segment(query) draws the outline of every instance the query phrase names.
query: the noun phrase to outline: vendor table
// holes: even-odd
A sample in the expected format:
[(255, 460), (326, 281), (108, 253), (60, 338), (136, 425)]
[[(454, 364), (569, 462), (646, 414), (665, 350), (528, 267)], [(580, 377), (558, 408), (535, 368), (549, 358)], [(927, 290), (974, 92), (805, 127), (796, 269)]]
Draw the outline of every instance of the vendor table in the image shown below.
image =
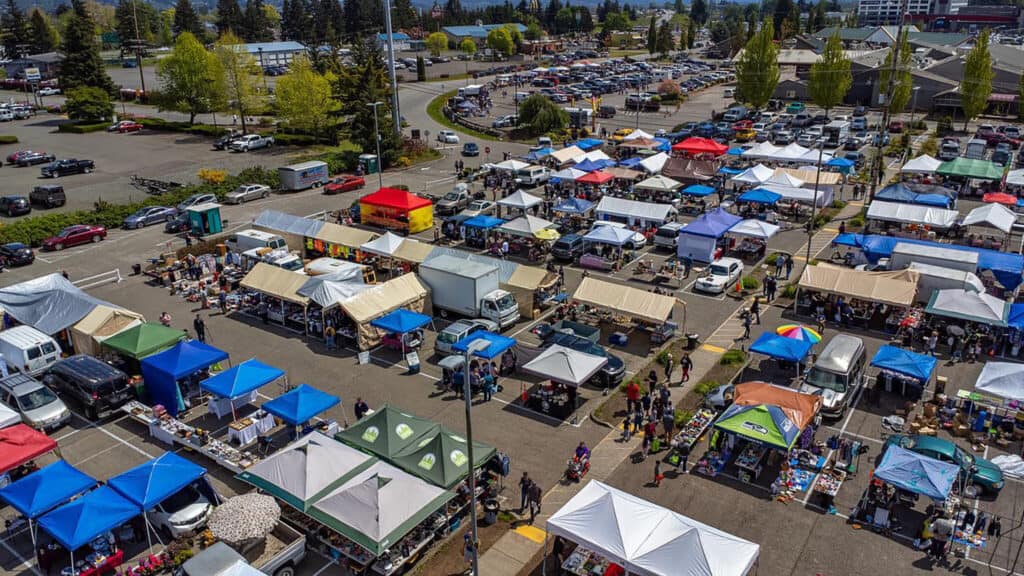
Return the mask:
[(227, 439), (229, 443), (244, 447), (256, 441), (259, 435), (266, 433), (273, 429), (277, 425), (272, 415), (262, 410), (258, 410), (246, 418), (233, 422), (229, 426)]
[(819, 476), (813, 487), (814, 492), (819, 493), (827, 497), (830, 502), (838, 492), (842, 484), (846, 477), (846, 473), (841, 470), (833, 470), (827, 469)]
[[(123, 550), (118, 550), (110, 556), (106, 556), (104, 560), (97, 564), (95, 562), (84, 568), (80, 568), (77, 572), (78, 576), (101, 576), (99, 575), (114, 573), (116, 569), (124, 564), (124, 554)], [(69, 566), (62, 570), (61, 574), (72, 574)]]
[[(395, 546), (391, 549), (398, 551), (386, 557), (381, 557), (371, 566), (371, 571), (382, 576), (391, 576), (401, 571), (408, 562), (413, 561), (422, 550), (434, 540), (434, 531), (428, 531), (425, 536), (417, 539), (411, 538), (414, 534), (409, 535)], [(408, 551), (407, 555), (402, 555), (401, 550), (404, 542), (408, 547)]]
[(595, 553), (581, 546), (578, 546), (563, 563), (561, 569), (567, 573), (579, 576), (586, 576), (603, 575), (609, 565), (609, 561)]
[(223, 398), (211, 397), (207, 402), (208, 411), (216, 415), (218, 419), (228, 415), (231, 415), (241, 407), (254, 403), (257, 399), (257, 393), (254, 389), (250, 394), (241, 396), (236, 398)]
[(740, 479), (749, 483), (758, 478), (763, 469), (762, 461), (768, 452), (768, 448), (761, 444), (751, 442), (744, 448), (736, 458), (735, 464), (741, 471), (745, 471), (747, 474), (740, 474)]
[(685, 445), (692, 447), (712, 424), (716, 416), (715, 411), (709, 408), (700, 408), (693, 416), (681, 429), (672, 440), (672, 447)]
[(579, 257), (579, 267), (601, 270), (612, 270), (614, 261), (605, 259), (605, 258), (591, 254), (585, 254)]

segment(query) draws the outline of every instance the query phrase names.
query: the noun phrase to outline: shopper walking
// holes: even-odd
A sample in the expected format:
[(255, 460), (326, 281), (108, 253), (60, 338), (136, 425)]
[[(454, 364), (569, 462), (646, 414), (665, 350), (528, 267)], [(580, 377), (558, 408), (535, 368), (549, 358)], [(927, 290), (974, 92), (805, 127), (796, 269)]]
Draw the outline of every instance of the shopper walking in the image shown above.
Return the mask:
[(353, 406), (355, 414), (357, 421), (362, 419), (369, 411), (369, 406), (361, 397), (357, 397), (357, 399)]
[(521, 492), (521, 504), (519, 508), (519, 514), (523, 513), (526, 509), (527, 504), (529, 500), (530, 492), (533, 481), (529, 478), (528, 473), (524, 471), (518, 484)]
[(765, 279), (765, 289), (766, 303), (773, 301), (775, 297), (777, 289), (777, 281), (775, 277), (770, 276)]
[(530, 524), (533, 524), (536, 514), (540, 513), (541, 507), (542, 492), (540, 486), (535, 482), (531, 483), (530, 496)]
[(693, 365), (692, 359), (688, 353), (684, 353), (680, 360), (680, 366), (682, 371), (682, 375), (681, 382), (688, 382), (689, 378), (689, 374), (692, 369)]
[(783, 268), (785, 264), (786, 255), (781, 253), (776, 256), (775, 265), (776, 270), (775, 273), (775, 277), (781, 277)]
[(679, 458), (678, 468), (682, 474), (686, 474), (688, 461), (691, 449), (689, 444), (684, 441), (678, 445), (677, 451)]
[(666, 383), (671, 384), (671, 377), (674, 366), (674, 360), (673, 356), (670, 352), (666, 354), (665, 365), (664, 367)]
[(744, 314), (742, 323), (744, 330), (744, 332), (740, 339), (743, 340), (749, 339), (750, 335), (751, 321), (752, 314)]
[(666, 442), (671, 442), (674, 433), (675, 419), (675, 411), (673, 406), (670, 402), (666, 404), (662, 418), (662, 422), (666, 438)]
[(636, 404), (638, 403), (640, 395), (640, 391), (639, 387), (635, 381), (630, 381), (626, 388), (627, 408), (627, 415), (633, 412)]
[(654, 469), (654, 477), (653, 482), (655, 487), (660, 487), (660, 482), (663, 480), (664, 476), (661, 471), (661, 461), (656, 459)]
[(751, 305), (750, 310), (756, 321), (756, 324), (761, 325), (760, 310), (759, 297), (755, 296)]
[(927, 343), (928, 349), (928, 353), (933, 357), (937, 356), (936, 349), (938, 341), (938, 331), (933, 331), (929, 337)]
[(165, 311), (161, 313), (159, 317), (159, 321), (163, 326), (167, 327), (171, 327), (171, 315)]
[(793, 267), (793, 258), (791, 255), (787, 255), (785, 259), (786, 277), (788, 280), (791, 275)]
[(205, 322), (200, 314), (197, 314), (193, 322), (193, 327), (196, 334), (196, 339), (204, 344), (206, 341), (206, 327)]

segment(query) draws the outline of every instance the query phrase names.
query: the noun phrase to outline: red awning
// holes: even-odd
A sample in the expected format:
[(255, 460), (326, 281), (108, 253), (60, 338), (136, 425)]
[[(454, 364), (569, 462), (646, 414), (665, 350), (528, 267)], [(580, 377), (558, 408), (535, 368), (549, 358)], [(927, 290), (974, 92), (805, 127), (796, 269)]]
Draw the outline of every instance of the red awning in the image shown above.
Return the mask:
[(729, 147), (710, 139), (697, 137), (690, 137), (672, 146), (672, 149), (685, 152), (691, 154), (712, 154), (716, 156), (725, 154)]
[(430, 200), (425, 199), (403, 190), (392, 188), (382, 188), (377, 191), (361, 198), (360, 203), (397, 209), (406, 211), (410, 211), (427, 206), (432, 204)]
[(1005, 193), (985, 193), (982, 199), (985, 203), (998, 203), (1010, 206), (1016, 206), (1017, 198), (1013, 195)]
[(1014, 94), (992, 93), (994, 94), (990, 94), (987, 100), (990, 102), (997, 102), (1010, 103), (1014, 102), (1018, 100), (1018, 95)]
[(0, 474), (4, 473), (33, 459), (57, 448), (57, 442), (40, 432), (23, 424), (18, 424), (13, 426), (0, 430)]
[(602, 184), (614, 179), (614, 175), (603, 171), (594, 171), (596, 172), (591, 172), (577, 179), (575, 182), (589, 184)]

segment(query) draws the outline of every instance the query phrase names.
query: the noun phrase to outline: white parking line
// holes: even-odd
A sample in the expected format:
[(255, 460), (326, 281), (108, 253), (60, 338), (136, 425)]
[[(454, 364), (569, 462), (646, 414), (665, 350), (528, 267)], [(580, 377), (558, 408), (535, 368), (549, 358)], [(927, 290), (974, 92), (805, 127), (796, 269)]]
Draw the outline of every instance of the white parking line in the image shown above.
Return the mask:
[[(852, 403), (848, 406), (847, 415), (842, 426), (837, 436), (841, 438), (844, 434), (856, 410), (856, 407), (863, 395), (867, 382), (860, 386), (857, 391), (857, 394)], [(810, 485), (812, 487), (802, 501), (802, 504), (806, 504), (810, 497), (814, 492), (813, 488), (816, 484), (822, 472), (818, 472)], [(830, 448), (825, 460), (826, 464), (830, 460), (835, 450)], [(851, 455), (852, 459), (855, 455)]]
[(43, 576), (36, 567), (13, 549), (4, 541), (0, 540), (0, 545), (14, 558), (20, 561), (22, 566), (29, 570), (34, 574), (38, 576)]
[(127, 447), (144, 456), (148, 459), (152, 459), (156, 456), (128, 442), (102, 427), (72, 411), (72, 415), (86, 423), (86, 425), (99, 431), (126, 447)]

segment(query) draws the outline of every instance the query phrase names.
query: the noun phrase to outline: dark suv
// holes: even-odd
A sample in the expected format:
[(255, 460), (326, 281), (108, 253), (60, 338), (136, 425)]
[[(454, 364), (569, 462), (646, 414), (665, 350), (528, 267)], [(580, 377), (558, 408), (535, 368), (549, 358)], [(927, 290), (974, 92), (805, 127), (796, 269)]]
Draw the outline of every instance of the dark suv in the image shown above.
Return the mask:
[(624, 380), (625, 370), (625, 365), (622, 359), (608, 352), (600, 345), (586, 338), (563, 332), (556, 331), (548, 334), (543, 343), (543, 347), (558, 345), (591, 355), (607, 358), (607, 362), (595, 376), (596, 381), (606, 387), (616, 386)]
[(560, 237), (553, 245), (551, 249), (551, 253), (556, 259), (563, 260), (574, 260), (583, 254), (584, 246), (584, 241), (583, 236), (576, 234), (567, 234)]
[(31, 213), (31, 206), (27, 198), (23, 196), (2, 196), (0, 199), (0, 212), (10, 217)]
[(84, 410), (86, 417), (92, 420), (108, 415), (129, 400), (133, 393), (127, 374), (91, 356), (83, 355), (75, 355), (60, 361), (52, 366), (44, 375), (43, 382), (52, 389), (65, 396), (73, 398)]
[(66, 203), (66, 196), (62, 185), (41, 185), (33, 188), (29, 195), (30, 204), (51, 208), (62, 206)]

